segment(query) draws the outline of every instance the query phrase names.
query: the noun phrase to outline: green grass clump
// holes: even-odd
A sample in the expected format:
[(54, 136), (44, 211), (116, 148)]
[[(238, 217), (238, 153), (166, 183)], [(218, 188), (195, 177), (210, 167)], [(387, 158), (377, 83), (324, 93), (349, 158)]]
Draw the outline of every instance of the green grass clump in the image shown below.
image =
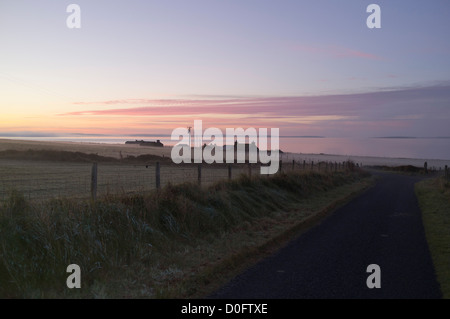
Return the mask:
[(431, 253), (438, 281), (440, 283), (442, 294), (445, 299), (450, 299), (450, 182), (443, 177), (428, 179), (416, 184), (415, 188), (416, 192), (422, 212), (422, 216), (427, 240)]
[[(280, 174), (270, 177), (242, 177), (234, 180), (221, 182), (207, 188), (192, 184), (168, 185), (160, 190), (141, 195), (106, 196), (94, 202), (69, 199), (56, 199), (38, 203), (28, 201), (19, 193), (13, 192), (0, 208), (0, 297), (25, 298), (91, 298), (102, 297), (125, 298), (179, 296), (187, 291), (173, 291), (173, 287), (190, 276), (197, 274), (206, 263), (214, 262), (231, 252), (251, 244), (255, 238), (271, 227), (269, 222), (292, 224), (297, 219), (309, 213), (309, 208), (297, 216), (292, 213), (305, 200), (321, 195), (341, 186), (359, 182), (366, 177), (362, 172), (347, 172), (329, 173), (300, 173)], [(67, 274), (66, 267), (70, 264), (78, 264), (82, 271), (82, 289), (67, 289), (66, 284)], [(229, 236), (243, 233), (246, 237)]]

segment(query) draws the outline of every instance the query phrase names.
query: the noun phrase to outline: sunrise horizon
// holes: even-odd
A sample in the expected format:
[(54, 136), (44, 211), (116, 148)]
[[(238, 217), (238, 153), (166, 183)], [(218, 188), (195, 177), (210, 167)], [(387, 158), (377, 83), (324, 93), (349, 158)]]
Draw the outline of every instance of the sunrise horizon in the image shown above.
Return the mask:
[(132, 1), (128, 3), (113, 1), (103, 4), (80, 0), (74, 7), (45, 0), (38, 3), (27, 1), (3, 3), (1, 37), (4, 44), (0, 73), (1, 97), (0, 137), (58, 137), (169, 136), (175, 128), (190, 126), (196, 120), (202, 120), (206, 127), (279, 128), (282, 137), (364, 138), (401, 137), (433, 138), (449, 136), (450, 105), (449, 42), (444, 40), (449, 23), (445, 16), (448, 3), (441, 1), (432, 6), (423, 1), (414, 1), (415, 10), (389, 1), (378, 1), (379, 15), (372, 19), (368, 10), (369, 3), (343, 3), (287, 2), (282, 6), (270, 1), (260, 1), (256, 7), (249, 3), (194, 1), (188, 4), (178, 0), (172, 3)]

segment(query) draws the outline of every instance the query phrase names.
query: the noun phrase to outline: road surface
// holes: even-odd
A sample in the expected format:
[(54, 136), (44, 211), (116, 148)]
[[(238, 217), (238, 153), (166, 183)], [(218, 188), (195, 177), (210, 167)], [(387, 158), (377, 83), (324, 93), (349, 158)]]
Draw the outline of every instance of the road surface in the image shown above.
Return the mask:
[[(414, 192), (414, 183), (422, 179), (418, 177), (383, 173), (375, 173), (380, 177), (374, 187), (338, 210), (320, 224), (314, 227), (271, 256), (251, 267), (213, 294), (208, 298), (241, 299), (323, 299), (327, 298), (340, 299), (346, 298), (357, 299), (381, 298), (436, 299), (442, 297), (437, 281), (426, 241), (419, 207)], [(368, 288), (366, 281), (370, 275), (372, 283), (375, 273), (367, 271), (367, 266), (375, 264), (380, 267), (379, 278), (380, 288)]]

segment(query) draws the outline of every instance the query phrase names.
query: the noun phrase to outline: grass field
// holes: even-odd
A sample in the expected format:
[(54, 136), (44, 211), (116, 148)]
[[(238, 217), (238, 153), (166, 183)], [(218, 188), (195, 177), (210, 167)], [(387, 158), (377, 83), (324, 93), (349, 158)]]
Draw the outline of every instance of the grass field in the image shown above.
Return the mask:
[[(101, 155), (97, 153), (84, 153), (79, 151), (80, 146), (74, 151), (69, 151), (64, 148), (60, 149), (50, 142), (50, 149), (40, 149), (44, 144), (37, 144), (35, 149), (21, 149), (20, 142), (14, 150), (0, 150), (0, 201), (5, 200), (12, 191), (20, 191), (26, 199), (34, 201), (66, 197), (84, 199), (91, 197), (91, 172), (93, 163), (97, 163), (97, 196), (104, 196), (147, 192), (156, 189), (156, 162), (160, 163), (160, 180), (161, 186), (186, 182), (198, 182), (198, 165), (194, 163), (190, 164), (174, 164), (169, 157), (151, 154), (152, 148), (140, 147), (148, 149), (150, 153), (140, 154), (136, 156), (128, 154), (119, 158)], [(225, 179), (229, 178), (229, 168), (227, 164), (205, 164), (201, 164), (201, 186), (208, 186)], [(235, 164), (231, 165), (231, 179), (236, 178), (243, 174), (259, 175), (260, 166), (253, 163), (251, 168), (246, 164)], [(326, 164), (316, 162), (315, 166), (305, 165), (301, 162), (291, 162), (283, 166), (283, 170), (326, 170)], [(329, 166), (328, 170), (334, 170), (338, 168), (337, 163)], [(343, 168), (339, 162), (339, 170)]]
[[(370, 185), (370, 181), (364, 173), (357, 171), (335, 172), (292, 172), (269, 177), (241, 177), (231, 181), (223, 181), (208, 187), (190, 183), (166, 186), (159, 191), (137, 194), (104, 197), (95, 202), (87, 200), (59, 199), (37, 202), (27, 200), (21, 193), (13, 192), (0, 207), (0, 298), (179, 298), (202, 297), (252, 262), (274, 249), (351, 196)], [(74, 262), (82, 269), (82, 289), (71, 290), (66, 287), (66, 266)]]
[[(65, 197), (85, 199), (90, 197), (91, 177), (92, 164), (88, 163), (40, 161), (0, 159), (0, 201), (7, 199), (10, 193), (15, 190), (19, 191), (29, 200), (42, 200)], [(98, 196), (148, 192), (156, 188), (155, 162), (148, 164), (143, 163), (139, 164), (98, 163)], [(198, 172), (197, 165), (166, 165), (162, 163), (161, 168), (161, 185), (172, 184), (189, 181), (194, 182), (198, 179)], [(202, 185), (207, 186), (224, 179), (228, 179), (228, 171), (225, 166), (217, 167), (205, 165), (202, 169)], [(234, 166), (232, 173), (232, 178), (236, 178), (240, 175), (249, 173), (246, 167)]]
[(171, 147), (142, 147), (138, 145), (128, 144), (89, 143), (72, 142), (44, 141), (13, 140), (11, 139), (0, 139), (0, 151), (14, 150), (18, 151), (39, 150), (62, 151), (80, 152), (88, 154), (92, 153), (101, 156), (110, 157), (120, 159), (118, 158), (129, 156), (136, 156), (150, 154), (160, 156), (170, 157), (171, 151)]
[(440, 284), (444, 299), (450, 299), (450, 181), (441, 176), (439, 178), (429, 179), (416, 184), (416, 192), (422, 212), (422, 216), (428, 243), (430, 249), (438, 280)]

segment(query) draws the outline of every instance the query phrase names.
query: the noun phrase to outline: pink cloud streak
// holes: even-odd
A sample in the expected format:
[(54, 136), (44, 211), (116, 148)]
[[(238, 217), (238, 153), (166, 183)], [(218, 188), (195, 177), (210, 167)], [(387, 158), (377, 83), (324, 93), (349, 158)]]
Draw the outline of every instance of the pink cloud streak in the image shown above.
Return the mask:
[[(58, 115), (71, 117), (84, 116), (94, 117), (99, 116), (135, 116), (160, 117), (182, 116), (221, 115), (225, 116), (230, 115), (256, 116), (267, 118), (273, 118), (281, 116), (338, 116), (365, 117), (373, 119), (377, 117), (386, 118), (398, 116), (423, 113), (423, 105), (420, 99), (448, 99), (450, 85), (445, 86), (436, 86), (412, 88), (356, 94), (318, 96), (247, 98), (241, 98), (214, 100), (189, 99), (163, 100), (139, 99), (149, 105), (136, 107), (129, 107), (76, 111), (60, 114)], [(96, 102), (97, 104), (108, 103), (107, 102)]]
[[(90, 123), (112, 128), (134, 129), (145, 130), (145, 128), (173, 128), (186, 125), (196, 119), (202, 119), (206, 126), (223, 127), (277, 127), (286, 129), (290, 132), (300, 132), (307, 134), (312, 131), (321, 136), (328, 132), (341, 132), (349, 130), (362, 131), (389, 128), (401, 130), (430, 125), (442, 130), (440, 123), (446, 119), (450, 120), (450, 109), (444, 107), (450, 100), (450, 84), (424, 87), (403, 88), (356, 94), (315, 96), (232, 98), (214, 99), (177, 99), (163, 100), (141, 99), (94, 102), (83, 102), (87, 104), (121, 106), (116, 108), (83, 110), (69, 112), (57, 115), (60, 119), (64, 118), (80, 125)], [(147, 104), (144, 106), (136, 106), (135, 100)]]

